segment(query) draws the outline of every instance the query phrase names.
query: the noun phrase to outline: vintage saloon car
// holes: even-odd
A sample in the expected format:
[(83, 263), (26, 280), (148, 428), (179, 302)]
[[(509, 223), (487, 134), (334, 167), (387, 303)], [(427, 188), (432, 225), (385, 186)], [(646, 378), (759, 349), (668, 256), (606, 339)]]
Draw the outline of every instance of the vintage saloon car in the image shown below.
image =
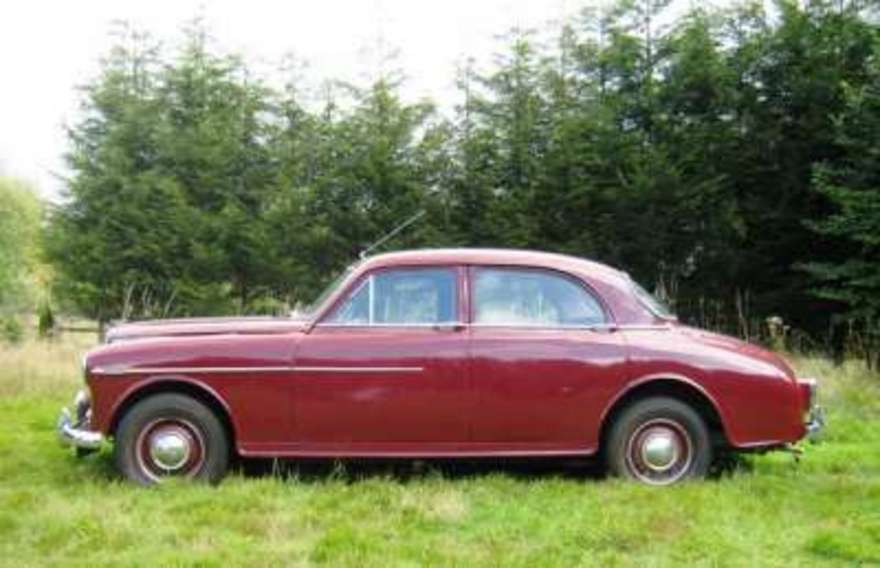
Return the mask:
[(668, 484), (705, 475), (716, 451), (783, 448), (821, 427), (813, 380), (801, 379), (775, 354), (735, 339), (682, 325), (624, 272), (580, 258), (528, 251), (461, 249), (410, 251), (378, 255), (354, 264), (305, 314), (286, 318), (229, 318), (134, 322), (110, 330), (106, 343), (84, 357), (86, 389), (78, 395), (73, 412), (63, 411), (57, 427), (63, 441), (84, 451), (114, 439), (116, 465), (127, 478), (149, 485), (171, 475), (215, 481), (223, 476), (231, 456), (306, 457), (602, 456), (612, 473), (650, 484)]

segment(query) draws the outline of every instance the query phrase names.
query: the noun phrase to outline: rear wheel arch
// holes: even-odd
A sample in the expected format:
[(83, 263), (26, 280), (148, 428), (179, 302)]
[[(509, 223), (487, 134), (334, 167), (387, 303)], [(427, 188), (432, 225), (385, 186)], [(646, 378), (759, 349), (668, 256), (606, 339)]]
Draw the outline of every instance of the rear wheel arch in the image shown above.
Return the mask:
[(602, 416), (599, 436), (600, 452), (604, 449), (609, 434), (615, 421), (625, 409), (642, 400), (654, 397), (665, 397), (679, 400), (697, 412), (704, 421), (712, 436), (713, 445), (732, 446), (730, 440), (724, 418), (717, 403), (705, 390), (689, 379), (672, 375), (664, 375), (648, 378), (631, 384), (628, 388), (609, 404)]
[(137, 386), (125, 394), (114, 410), (109, 427), (109, 434), (114, 437), (121, 421), (128, 411), (141, 401), (154, 395), (171, 393), (188, 396), (206, 405), (219, 419), (225, 430), (232, 447), (236, 448), (237, 430), (233, 420), (231, 411), (223, 398), (212, 389), (202, 384), (178, 377), (162, 377)]

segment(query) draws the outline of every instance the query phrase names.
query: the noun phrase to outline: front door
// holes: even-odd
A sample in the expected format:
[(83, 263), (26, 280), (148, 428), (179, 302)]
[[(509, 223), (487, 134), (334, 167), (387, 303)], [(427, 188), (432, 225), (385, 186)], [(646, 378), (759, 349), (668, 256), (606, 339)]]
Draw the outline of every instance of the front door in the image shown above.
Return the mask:
[(461, 309), (463, 270), (456, 267), (402, 267), (383, 269), (369, 273), (353, 284), (347, 296), (300, 343), (294, 362), (294, 441), (304, 448), (335, 455), (380, 453), (385, 454), (407, 454), (454, 449), (468, 440), (469, 383), (466, 334)]
[(596, 447), (595, 434), (603, 405), (625, 371), (626, 355), (621, 334), (609, 332), (608, 315), (592, 292), (578, 279), (556, 271), (525, 268), (475, 267), (470, 271), (472, 307), (470, 332), (473, 362), (472, 375), (478, 409), (473, 424), (473, 441), (501, 451), (541, 451), (567, 453), (571, 450), (590, 451)]

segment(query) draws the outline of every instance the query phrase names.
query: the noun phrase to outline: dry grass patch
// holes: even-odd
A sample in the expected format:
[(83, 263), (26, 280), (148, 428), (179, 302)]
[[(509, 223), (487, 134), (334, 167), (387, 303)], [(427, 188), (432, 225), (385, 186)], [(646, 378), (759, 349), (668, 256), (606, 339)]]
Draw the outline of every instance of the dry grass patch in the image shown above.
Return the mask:
[(89, 349), (97, 344), (97, 336), (89, 333), (70, 333), (57, 338), (42, 340), (31, 339), (15, 345), (11, 345), (0, 343), (0, 397), (30, 396), (69, 397), (81, 382), (81, 357)]

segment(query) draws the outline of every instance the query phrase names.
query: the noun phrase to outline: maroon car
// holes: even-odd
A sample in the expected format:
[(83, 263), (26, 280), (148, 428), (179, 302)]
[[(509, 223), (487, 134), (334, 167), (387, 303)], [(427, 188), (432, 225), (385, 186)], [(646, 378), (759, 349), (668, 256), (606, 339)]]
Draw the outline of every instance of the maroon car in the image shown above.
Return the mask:
[(704, 476), (718, 451), (783, 448), (822, 427), (813, 380), (799, 379), (778, 355), (736, 339), (684, 326), (623, 272), (598, 263), (568, 256), (526, 251), (461, 249), (408, 251), (375, 256), (352, 265), (307, 312), (283, 318), (224, 318), (134, 322), (110, 330), (106, 343), (85, 355), (83, 372), (89, 389), (78, 394), (73, 412), (63, 411), (57, 427), (63, 441), (84, 451), (114, 439), (116, 465), (125, 476), (140, 483), (155, 483), (171, 475), (216, 481), (225, 474), (230, 457), (381, 457), (602, 456), (612, 473), (656, 485)]

